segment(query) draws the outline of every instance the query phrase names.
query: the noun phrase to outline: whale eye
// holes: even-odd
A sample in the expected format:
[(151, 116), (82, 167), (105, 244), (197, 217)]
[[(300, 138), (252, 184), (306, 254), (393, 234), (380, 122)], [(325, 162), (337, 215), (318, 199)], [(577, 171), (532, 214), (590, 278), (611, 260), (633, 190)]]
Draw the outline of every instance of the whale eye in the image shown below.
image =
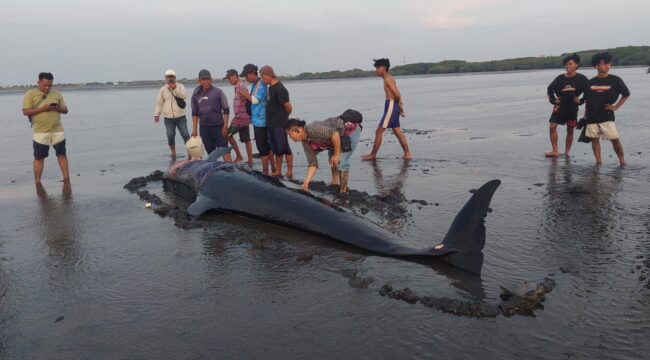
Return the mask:
[(435, 246), (434, 249), (437, 250), (442, 250), (444, 248), (444, 244), (439, 244)]

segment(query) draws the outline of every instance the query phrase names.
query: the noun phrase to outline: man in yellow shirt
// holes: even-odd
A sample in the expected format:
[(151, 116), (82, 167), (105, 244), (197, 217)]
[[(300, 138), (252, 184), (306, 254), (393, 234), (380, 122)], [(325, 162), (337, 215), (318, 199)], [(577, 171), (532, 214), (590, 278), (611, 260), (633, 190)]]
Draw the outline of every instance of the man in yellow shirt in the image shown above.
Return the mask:
[(44, 72), (39, 74), (38, 87), (27, 91), (24, 97), (22, 111), (24, 115), (29, 117), (33, 130), (33, 137), (34, 159), (33, 165), (35, 182), (38, 186), (41, 182), (41, 177), (44, 166), (44, 160), (48, 155), (50, 146), (54, 147), (57, 158), (63, 177), (64, 183), (69, 183), (69, 178), (68, 163), (66, 155), (65, 138), (60, 114), (64, 114), (68, 113), (68, 109), (61, 94), (57, 90), (52, 90), (53, 74)]

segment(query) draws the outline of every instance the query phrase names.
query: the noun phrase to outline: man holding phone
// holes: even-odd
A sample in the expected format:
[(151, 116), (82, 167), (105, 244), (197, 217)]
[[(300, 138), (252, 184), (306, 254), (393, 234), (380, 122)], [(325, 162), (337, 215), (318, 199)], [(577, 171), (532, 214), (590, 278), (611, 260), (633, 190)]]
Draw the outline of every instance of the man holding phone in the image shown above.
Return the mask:
[(187, 96), (185, 87), (180, 83), (176, 83), (176, 75), (175, 71), (170, 69), (165, 72), (165, 85), (160, 88), (156, 102), (156, 106), (154, 114), (154, 120), (157, 124), (160, 120), (160, 115), (163, 114), (168, 142), (172, 157), (176, 157), (175, 137), (177, 128), (185, 144), (190, 138), (187, 126), (187, 120), (185, 114), (185, 100)]
[(48, 72), (39, 73), (38, 87), (27, 91), (24, 97), (22, 111), (24, 115), (29, 117), (33, 130), (33, 138), (34, 160), (33, 164), (35, 183), (41, 185), (41, 178), (44, 166), (44, 160), (49, 154), (50, 145), (54, 148), (58, 163), (62, 173), (64, 183), (69, 184), (69, 176), (68, 163), (65, 146), (66, 142), (60, 114), (68, 114), (68, 109), (63, 98), (59, 92), (52, 89), (53, 75)]

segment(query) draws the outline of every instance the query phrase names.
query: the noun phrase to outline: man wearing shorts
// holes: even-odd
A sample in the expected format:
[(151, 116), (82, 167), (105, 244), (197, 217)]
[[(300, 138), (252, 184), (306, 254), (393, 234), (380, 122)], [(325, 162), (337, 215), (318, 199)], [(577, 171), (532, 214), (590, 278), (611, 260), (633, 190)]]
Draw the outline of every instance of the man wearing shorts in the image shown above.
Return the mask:
[(599, 141), (600, 136), (611, 141), (621, 167), (625, 166), (624, 154), (623, 147), (618, 134), (615, 124), (615, 112), (622, 107), (630, 95), (630, 92), (623, 80), (617, 76), (609, 74), (612, 58), (611, 54), (605, 52), (595, 54), (590, 61), (596, 69), (599, 75), (589, 80), (585, 93), (586, 109), (586, 136), (591, 139), (592, 149), (595, 156), (597, 165), (602, 164), (601, 149)]
[(33, 165), (34, 177), (36, 185), (41, 185), (41, 178), (44, 167), (44, 160), (49, 154), (49, 149), (51, 145), (54, 149), (63, 177), (64, 184), (69, 184), (69, 177), (68, 162), (66, 154), (66, 142), (60, 114), (68, 114), (68, 109), (63, 98), (59, 92), (52, 89), (53, 77), (51, 73), (43, 72), (39, 74), (38, 87), (27, 91), (24, 97), (22, 111), (24, 115), (29, 117), (33, 130), (33, 142), (34, 158)]
[(389, 59), (384, 58), (374, 60), (375, 74), (383, 78), (384, 89), (386, 97), (384, 113), (376, 131), (372, 152), (362, 157), (363, 160), (372, 160), (376, 159), (377, 153), (381, 145), (383, 134), (387, 128), (392, 129), (399, 142), (402, 147), (404, 153), (403, 158), (408, 159), (412, 158), (406, 138), (401, 130), (399, 120), (400, 116), (405, 117), (401, 95), (392, 76), (389, 73), (390, 63)]
[[(262, 171), (264, 175), (269, 175), (270, 146), (268, 140), (266, 114), (267, 88), (262, 82), (258, 75), (258, 69), (256, 65), (250, 64), (246, 64), (240, 74), (251, 86), (250, 93), (245, 89), (240, 89), (240, 93), (247, 101), (251, 103), (251, 122), (253, 125), (255, 142), (262, 162)], [(272, 173), (275, 167), (271, 160)]]
[(239, 133), (239, 138), (241, 143), (245, 144), (247, 154), (247, 158), (249, 166), (253, 165), (252, 156), (252, 149), (249, 125), (252, 123), (250, 117), (246, 110), (246, 98), (241, 94), (242, 92), (246, 93), (248, 91), (242, 81), (240, 81), (238, 72), (233, 69), (228, 70), (224, 79), (234, 86), (233, 109), (234, 115), (227, 136), (229, 141), (236, 153), (235, 163), (244, 160), (241, 153), (234, 138), (235, 134)]
[[(220, 89), (212, 85), (212, 77), (208, 70), (203, 69), (199, 73), (199, 86), (194, 90), (191, 101), (192, 105), (193, 128), (191, 136), (196, 138), (197, 134), (197, 128), (200, 119), (200, 136), (206, 151), (209, 154), (218, 147), (227, 147), (228, 143), (226, 137), (228, 130), (228, 123), (229, 109), (227, 99), (225, 93)], [(223, 159), (228, 162), (232, 161), (230, 154), (223, 155)]]
[(586, 89), (588, 78), (585, 76), (576, 72), (580, 63), (580, 57), (575, 53), (564, 58), (562, 61), (567, 73), (557, 76), (547, 88), (548, 100), (553, 106), (553, 110), (549, 120), (550, 126), (550, 138), (552, 149), (550, 152), (545, 153), (545, 157), (555, 157), (559, 156), (558, 145), (558, 125), (567, 125), (567, 132), (564, 155), (569, 156), (573, 140), (574, 130), (577, 124), (578, 108), (580, 104), (580, 97)]
[(271, 149), (275, 157), (275, 161), (276, 171), (271, 174), (274, 176), (281, 176), (283, 157), (286, 157), (287, 169), (286, 176), (290, 179), (293, 175), (293, 157), (291, 149), (288, 142), (288, 137), (284, 127), (292, 111), (292, 106), (290, 102), (288, 90), (280, 81), (274, 72), (273, 68), (267, 65), (262, 67), (260, 71), (262, 82), (268, 86), (266, 111), (268, 136)]

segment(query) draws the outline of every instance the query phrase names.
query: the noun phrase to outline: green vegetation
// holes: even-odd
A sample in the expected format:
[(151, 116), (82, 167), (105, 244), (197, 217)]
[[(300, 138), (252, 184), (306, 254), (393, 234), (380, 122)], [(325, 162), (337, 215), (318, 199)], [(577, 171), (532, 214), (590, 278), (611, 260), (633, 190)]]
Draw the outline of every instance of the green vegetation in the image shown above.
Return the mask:
[[(459, 60), (447, 60), (435, 63), (416, 63), (393, 67), (390, 71), (392, 75), (415, 75), (461, 73), (528, 70), (561, 68), (561, 59), (569, 53), (556, 56), (529, 57), (481, 62), (470, 62)], [(591, 56), (597, 52), (606, 51), (613, 54), (613, 66), (643, 66), (650, 65), (650, 46), (628, 46), (601, 50), (592, 50), (578, 51), (584, 67), (590, 67)], [(55, 84), (58, 88), (67, 90), (72, 89), (84, 90), (95, 89), (113, 89), (143, 87), (156, 87), (162, 85), (162, 80), (144, 80), (142, 81), (118, 82), (95, 82), (79, 84)], [(305, 72), (295, 76), (287, 76), (281, 78), (284, 80), (308, 80), (369, 77), (376, 76), (372, 70), (353, 69), (344, 71), (333, 71), (313, 73)], [(30, 84), (5, 87), (0, 87), (0, 92), (8, 92), (23, 91), (34, 86)], [(181, 79), (178, 81), (188, 86), (196, 84), (196, 79)]]
[[(394, 75), (413, 75), (459, 73), (498, 71), (509, 71), (543, 69), (561, 68), (561, 59), (569, 53), (556, 56), (530, 57), (480, 62), (470, 62), (459, 60), (448, 60), (435, 63), (416, 63), (393, 67), (390, 71)], [(601, 50), (586, 50), (577, 52), (582, 59), (583, 66), (588, 67), (592, 55), (598, 52), (605, 51), (610, 52), (613, 56), (613, 66), (650, 65), (650, 46), (628, 46)], [(303, 73), (286, 79), (294, 80), (364, 77), (374, 76), (374, 72), (355, 69), (346, 71), (334, 71), (319, 73)]]

